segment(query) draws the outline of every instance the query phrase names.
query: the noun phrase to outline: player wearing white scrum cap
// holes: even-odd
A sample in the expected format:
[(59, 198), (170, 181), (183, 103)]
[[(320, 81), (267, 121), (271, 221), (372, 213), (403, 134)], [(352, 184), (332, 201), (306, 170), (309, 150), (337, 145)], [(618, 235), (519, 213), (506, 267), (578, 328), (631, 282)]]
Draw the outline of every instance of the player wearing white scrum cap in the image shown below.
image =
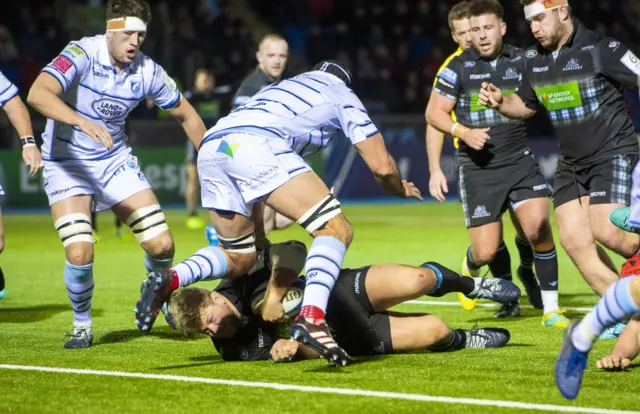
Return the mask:
[(94, 251), (90, 214), (93, 199), (97, 211), (110, 209), (124, 222), (130, 226), (146, 253), (144, 263), (148, 270), (171, 266), (174, 253), (173, 240), (160, 205), (130, 149), (125, 131), (125, 118), (142, 100), (150, 99), (176, 119), (195, 146), (199, 147), (205, 132), (204, 124), (194, 109), (182, 96), (175, 83), (159, 65), (139, 51), (144, 40), (151, 15), (149, 6), (144, 0), (110, 0), (107, 5), (106, 33), (73, 41), (49, 64), (43, 69), (30, 90), (28, 103), (48, 119), (43, 137), (44, 185), (50, 203), (54, 221), (66, 251), (65, 282), (74, 312), (74, 331), (64, 348), (87, 348), (92, 342), (91, 303), (94, 285), (92, 268)]

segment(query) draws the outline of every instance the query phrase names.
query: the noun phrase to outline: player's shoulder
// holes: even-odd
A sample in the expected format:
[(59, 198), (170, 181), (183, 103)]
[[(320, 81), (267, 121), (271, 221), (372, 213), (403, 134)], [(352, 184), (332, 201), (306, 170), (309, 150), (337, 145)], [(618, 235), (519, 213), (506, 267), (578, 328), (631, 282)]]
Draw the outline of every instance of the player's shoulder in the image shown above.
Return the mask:
[(68, 46), (65, 48), (65, 52), (69, 52), (73, 54), (72, 58), (73, 57), (81, 57), (86, 55), (87, 58), (90, 58), (98, 53), (100, 46), (103, 45), (106, 47), (106, 42), (105, 35), (95, 35), (97, 36), (85, 37), (77, 40), (73, 40), (69, 42)]

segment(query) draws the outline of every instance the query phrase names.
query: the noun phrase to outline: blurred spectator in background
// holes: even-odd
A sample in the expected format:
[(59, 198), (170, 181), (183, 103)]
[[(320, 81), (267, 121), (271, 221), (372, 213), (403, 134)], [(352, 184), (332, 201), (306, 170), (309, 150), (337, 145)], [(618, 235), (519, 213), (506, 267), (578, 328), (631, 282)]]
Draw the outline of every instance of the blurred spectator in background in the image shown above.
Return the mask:
[[(193, 85), (196, 68), (212, 68), (219, 84), (238, 85), (254, 67), (255, 43), (266, 30), (283, 33), (296, 59), (304, 62), (298, 70), (306, 70), (315, 62), (325, 59), (336, 59), (351, 63), (355, 77), (354, 88), (371, 112), (395, 113), (422, 112), (416, 100), (425, 105), (435, 73), (446, 57), (443, 51), (454, 49), (447, 25), (447, 12), (456, 0), (248, 0), (241, 2), (230, 0), (150, 0), (154, 15), (143, 51), (157, 57), (158, 63), (177, 76), (180, 85)], [(49, 2), (22, 0), (3, 4), (2, 18), (7, 27), (0, 26), (0, 69), (23, 90), (28, 90), (39, 70), (57, 54), (70, 38), (79, 38), (103, 26), (105, 0), (57, 0)], [(572, 7), (575, 15), (589, 26), (630, 45), (640, 45), (639, 2), (635, 0), (573, 0)], [(502, 1), (505, 8), (505, 20), (510, 26), (505, 42), (525, 48), (535, 43), (518, 1)], [(145, 111), (142, 104), (134, 115), (157, 119), (155, 108)], [(251, 15), (259, 17), (259, 25)]]

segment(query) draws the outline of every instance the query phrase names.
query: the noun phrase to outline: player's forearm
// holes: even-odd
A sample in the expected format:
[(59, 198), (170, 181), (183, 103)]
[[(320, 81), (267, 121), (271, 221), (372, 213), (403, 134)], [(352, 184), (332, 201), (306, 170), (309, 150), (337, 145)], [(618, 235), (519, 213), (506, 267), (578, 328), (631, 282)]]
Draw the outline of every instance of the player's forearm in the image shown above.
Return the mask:
[(428, 159), (429, 166), (429, 170), (431, 173), (441, 170), (441, 155), (443, 147), (444, 138), (444, 134), (435, 128), (430, 125), (427, 125), (426, 136), (426, 147)]
[(526, 119), (532, 117), (537, 112), (527, 107), (519, 96), (515, 94), (511, 94), (503, 97), (503, 103), (499, 106), (498, 111), (505, 116), (512, 119)]
[(77, 126), (82, 122), (83, 118), (66, 104), (53, 92), (44, 88), (39, 88), (35, 84), (31, 89), (27, 98), (27, 102), (37, 111), (44, 116), (50, 119), (70, 125)]
[(3, 107), (11, 123), (14, 127), (20, 137), (33, 136), (33, 132), (29, 112), (19, 96), (16, 96), (9, 100)]
[(386, 192), (393, 195), (404, 196), (404, 187), (400, 173), (397, 164), (391, 155), (389, 153), (389, 163), (386, 169), (374, 173), (374, 176), (379, 186)]
[(191, 116), (182, 123), (181, 124), (185, 132), (189, 139), (198, 150), (203, 139), (206, 132), (206, 128), (202, 120), (198, 114), (194, 112), (195, 116)]

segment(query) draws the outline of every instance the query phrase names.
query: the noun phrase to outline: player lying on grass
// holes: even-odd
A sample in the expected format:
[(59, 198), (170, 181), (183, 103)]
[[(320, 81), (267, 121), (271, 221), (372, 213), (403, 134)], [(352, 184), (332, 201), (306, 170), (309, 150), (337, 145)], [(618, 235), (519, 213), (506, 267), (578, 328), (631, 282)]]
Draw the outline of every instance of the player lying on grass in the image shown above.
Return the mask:
[[(520, 289), (510, 281), (464, 277), (435, 262), (428, 262), (418, 267), (395, 264), (368, 265), (358, 269), (342, 269), (328, 303), (327, 322), (335, 334), (338, 345), (354, 356), (395, 353), (416, 350), (448, 351), (466, 348), (495, 348), (504, 346), (511, 337), (506, 329), (492, 328), (464, 330), (451, 328), (437, 316), (420, 313), (406, 313), (387, 310), (392, 307), (425, 294), (438, 297), (448, 293), (461, 291), (470, 297), (484, 298), (504, 303), (520, 297)], [(264, 257), (264, 265), (249, 276), (222, 281), (213, 291), (197, 288), (182, 288), (171, 296), (170, 307), (178, 328), (186, 332), (197, 332), (209, 335), (224, 360), (283, 360), (313, 358), (322, 355), (323, 348), (311, 341), (302, 346), (296, 341), (288, 340), (287, 323), (269, 323), (264, 320), (284, 322), (284, 312), (280, 302), (303, 268), (307, 248), (301, 242), (288, 242), (270, 246)], [(256, 296), (255, 291), (263, 288), (268, 283), (265, 300), (280, 305), (281, 312), (277, 315), (261, 316), (251, 309)]]

